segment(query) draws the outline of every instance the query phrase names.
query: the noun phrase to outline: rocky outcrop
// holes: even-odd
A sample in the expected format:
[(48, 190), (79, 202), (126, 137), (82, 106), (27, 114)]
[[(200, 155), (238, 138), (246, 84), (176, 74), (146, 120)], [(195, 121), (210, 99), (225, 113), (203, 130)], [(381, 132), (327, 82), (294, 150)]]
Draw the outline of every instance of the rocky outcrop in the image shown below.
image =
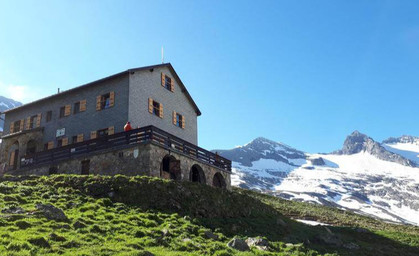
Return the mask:
[(347, 137), (343, 145), (343, 148), (335, 153), (339, 154), (350, 155), (362, 152), (367, 152), (373, 155), (382, 160), (398, 163), (407, 166), (416, 167), (416, 164), (410, 160), (405, 158), (402, 156), (391, 152), (386, 150), (380, 143), (376, 142), (371, 138), (366, 135), (359, 132), (359, 131), (355, 131)]
[(240, 251), (249, 251), (250, 249), (248, 245), (245, 240), (237, 238), (234, 238), (228, 242), (227, 246)]
[(44, 216), (46, 218), (49, 220), (61, 221), (65, 222), (70, 221), (62, 210), (50, 204), (37, 204), (36, 207)]

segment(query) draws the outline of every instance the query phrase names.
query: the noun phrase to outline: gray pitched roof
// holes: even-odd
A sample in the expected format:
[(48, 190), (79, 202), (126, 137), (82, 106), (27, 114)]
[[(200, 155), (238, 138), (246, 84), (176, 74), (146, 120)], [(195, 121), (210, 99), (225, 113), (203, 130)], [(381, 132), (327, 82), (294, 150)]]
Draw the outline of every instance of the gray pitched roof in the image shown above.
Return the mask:
[(181, 87), (182, 91), (186, 96), (195, 109), (198, 116), (202, 115), (198, 107), (187, 90), (185, 86), (170, 63), (164, 63), (162, 64), (154, 65), (136, 68), (126, 70), (98, 80), (79, 86), (73, 88), (62, 92), (61, 93), (52, 95), (32, 102), (22, 105), (18, 107), (7, 110), (3, 113), (8, 113), (20, 109), (25, 108), (30, 106), (53, 98), (59, 96), (61, 96), (67, 93), (82, 89), (89, 86), (94, 85), (103, 81), (110, 79), (133, 72), (161, 67), (168, 67), (173, 74), (174, 74), (175, 78), (178, 82), (179, 86)]

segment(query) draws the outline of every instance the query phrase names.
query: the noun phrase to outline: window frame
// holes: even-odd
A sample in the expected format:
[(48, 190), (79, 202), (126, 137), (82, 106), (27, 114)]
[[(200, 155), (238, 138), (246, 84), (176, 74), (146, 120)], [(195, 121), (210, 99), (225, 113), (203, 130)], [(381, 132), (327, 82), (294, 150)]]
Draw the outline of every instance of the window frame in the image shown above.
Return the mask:
[(158, 101), (153, 100), (153, 114), (159, 117), (160, 117), (160, 107), (161, 103), (157, 102)]
[(14, 121), (13, 124), (14, 125), (13, 128), (13, 133), (17, 133), (17, 132), (21, 131), (20, 128), (22, 120), (16, 120), (18, 121)]
[(51, 110), (49, 111), (47, 111), (46, 114), (46, 122), (50, 122), (52, 119), (53, 111)]
[(59, 118), (64, 118), (65, 116), (65, 106), (61, 106), (63, 107), (60, 107)]
[(39, 116), (35, 115), (33, 117), (32, 115), (29, 119), (29, 129), (34, 129), (36, 125), (37, 117)]
[(79, 102), (75, 102), (73, 105), (73, 114), (77, 114), (82, 112), (80, 110), (81, 102), (82, 101), (77, 101)]

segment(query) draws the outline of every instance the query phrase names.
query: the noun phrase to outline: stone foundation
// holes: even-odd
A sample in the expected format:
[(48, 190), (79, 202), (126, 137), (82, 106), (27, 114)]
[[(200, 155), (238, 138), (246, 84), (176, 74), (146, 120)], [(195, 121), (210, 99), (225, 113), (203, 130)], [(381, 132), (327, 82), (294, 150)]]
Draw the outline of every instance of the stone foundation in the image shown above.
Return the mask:
[(170, 156), (170, 158), (180, 162), (180, 180), (191, 181), (192, 174), (191, 173), (193, 167), (200, 170), (202, 174), (201, 182), (211, 186), (219, 184), (216, 180), (214, 184), (214, 178), (216, 174), (223, 179), (223, 186), (230, 190), (231, 188), (231, 181), (230, 172), (208, 164), (179, 152), (166, 149), (160, 146), (150, 143), (145, 144), (140, 144), (119, 150), (109, 150), (87, 155), (80, 156), (67, 160), (40, 166), (21, 168), (17, 170), (7, 172), (7, 174), (16, 175), (45, 175), (57, 173), (58, 174), (82, 174), (82, 162), (89, 163), (88, 174), (111, 175), (121, 174), (130, 176), (139, 175), (145, 175), (164, 178), (170, 177), (170, 173), (165, 172), (163, 166), (163, 158)]

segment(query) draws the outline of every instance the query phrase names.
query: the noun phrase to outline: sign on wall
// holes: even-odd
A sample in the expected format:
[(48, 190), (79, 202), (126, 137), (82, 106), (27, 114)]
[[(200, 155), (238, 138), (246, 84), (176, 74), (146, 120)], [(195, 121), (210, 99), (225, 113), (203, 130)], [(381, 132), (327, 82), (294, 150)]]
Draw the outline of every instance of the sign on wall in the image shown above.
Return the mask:
[(65, 134), (65, 128), (60, 128), (62, 129), (57, 129), (56, 133), (56, 137), (64, 136)]

